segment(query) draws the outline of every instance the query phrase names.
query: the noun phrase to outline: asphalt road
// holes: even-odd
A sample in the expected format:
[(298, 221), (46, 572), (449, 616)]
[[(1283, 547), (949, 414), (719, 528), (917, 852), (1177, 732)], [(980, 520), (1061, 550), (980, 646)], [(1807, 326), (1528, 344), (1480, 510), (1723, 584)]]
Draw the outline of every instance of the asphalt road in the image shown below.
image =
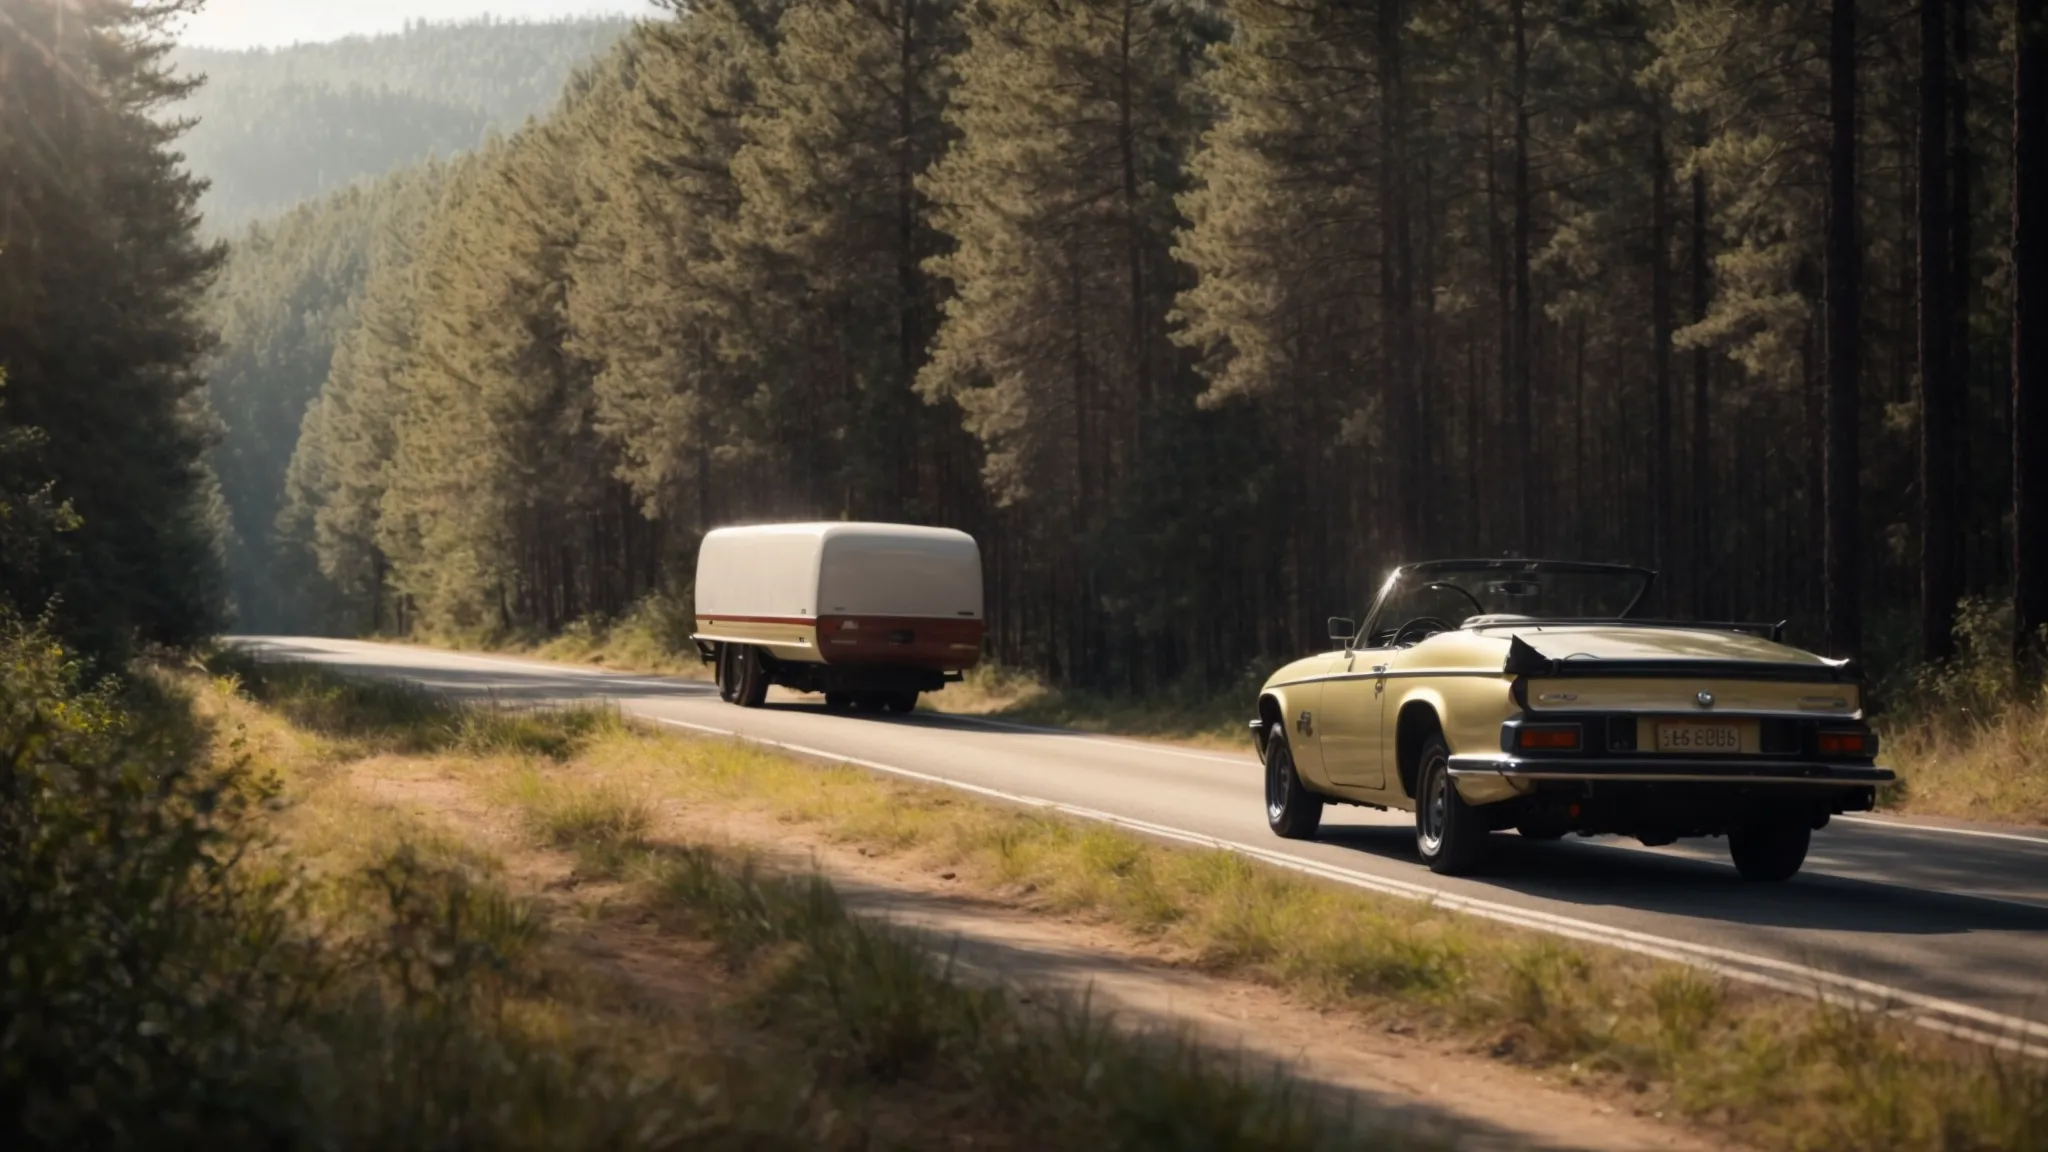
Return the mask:
[(1430, 900), (1491, 919), (1692, 963), (1743, 980), (1888, 1005), (1932, 1027), (1996, 1042), (2048, 1049), (2048, 832), (1970, 832), (1875, 819), (1838, 819), (1816, 837), (1804, 871), (1787, 885), (1750, 885), (1739, 880), (1719, 840), (1652, 850), (1618, 839), (1538, 843), (1500, 834), (1496, 862), (1483, 878), (1436, 877), (1414, 859), (1411, 818), (1346, 807), (1331, 807), (1316, 842), (1279, 841), (1264, 826), (1261, 770), (1252, 752), (1213, 752), (920, 712), (907, 716), (826, 713), (820, 702), (778, 703), (753, 711), (722, 703), (709, 684), (584, 670), (536, 662), (331, 639), (248, 637), (235, 642), (270, 656), (319, 662), (358, 674), (411, 681), (449, 694), (511, 702), (611, 701), (629, 715), (683, 730), (779, 745), (793, 751), (981, 791), (1007, 801), (1047, 805), (1174, 840), (1218, 845), (1342, 884)]

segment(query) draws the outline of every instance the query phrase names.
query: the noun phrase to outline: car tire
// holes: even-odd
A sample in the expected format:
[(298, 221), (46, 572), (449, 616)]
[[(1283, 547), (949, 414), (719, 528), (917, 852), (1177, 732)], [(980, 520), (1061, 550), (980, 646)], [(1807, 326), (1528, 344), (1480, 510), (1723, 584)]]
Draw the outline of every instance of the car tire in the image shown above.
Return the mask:
[(826, 692), (825, 697), (825, 706), (829, 711), (844, 712), (850, 710), (853, 706), (853, 698), (851, 694), (843, 692)]
[(1770, 821), (1738, 827), (1729, 833), (1729, 847), (1735, 866), (1745, 881), (1762, 883), (1781, 882), (1789, 879), (1801, 869), (1810, 845), (1812, 830), (1808, 824), (1795, 821)]
[(757, 708), (764, 705), (771, 678), (763, 656), (759, 649), (752, 646), (739, 646), (734, 661), (736, 668), (733, 702), (744, 708)]
[(1309, 790), (1299, 776), (1284, 727), (1276, 725), (1268, 737), (1265, 753), (1266, 806), (1270, 830), (1282, 838), (1300, 840), (1312, 839), (1318, 830), (1325, 806), (1322, 798)]
[(1457, 875), (1473, 871), (1484, 858), (1489, 830), (1480, 813), (1461, 798), (1449, 773), (1449, 750), (1440, 732), (1433, 732), (1423, 744), (1417, 758), (1416, 835), (1418, 855), (1436, 874)]
[(914, 691), (889, 692), (880, 697), (880, 705), (883, 710), (906, 715), (914, 711), (920, 694)]

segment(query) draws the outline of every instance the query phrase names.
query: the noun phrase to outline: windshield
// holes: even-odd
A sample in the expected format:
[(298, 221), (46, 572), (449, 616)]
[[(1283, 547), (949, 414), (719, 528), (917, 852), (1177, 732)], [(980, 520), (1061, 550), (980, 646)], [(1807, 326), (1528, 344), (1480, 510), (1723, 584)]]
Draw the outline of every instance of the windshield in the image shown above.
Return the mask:
[(1634, 606), (1653, 577), (1646, 569), (1569, 565), (1473, 563), (1469, 566), (1422, 565), (1401, 573), (1370, 625), (1373, 634), (1365, 639), (1369, 647), (1384, 647), (1396, 640), (1419, 640), (1421, 634), (1499, 619), (1503, 622), (1521, 619), (1620, 618)]

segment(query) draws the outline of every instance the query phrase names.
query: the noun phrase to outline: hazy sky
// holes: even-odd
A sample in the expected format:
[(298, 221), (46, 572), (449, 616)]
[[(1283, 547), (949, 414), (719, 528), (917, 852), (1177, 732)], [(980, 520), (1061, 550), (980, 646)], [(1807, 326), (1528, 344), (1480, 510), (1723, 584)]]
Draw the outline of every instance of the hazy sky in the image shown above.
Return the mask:
[(236, 48), (288, 45), (295, 42), (331, 40), (354, 34), (371, 34), (401, 30), (407, 18), (446, 21), (489, 16), (510, 19), (537, 19), (605, 13), (638, 15), (649, 9), (646, 0), (209, 0), (204, 10), (187, 24), (181, 40), (198, 46)]

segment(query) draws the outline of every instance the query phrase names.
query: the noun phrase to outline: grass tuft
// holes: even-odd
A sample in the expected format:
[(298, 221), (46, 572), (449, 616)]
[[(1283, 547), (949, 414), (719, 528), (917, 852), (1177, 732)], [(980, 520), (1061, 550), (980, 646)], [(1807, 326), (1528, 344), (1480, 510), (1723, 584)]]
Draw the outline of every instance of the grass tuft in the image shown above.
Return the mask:
[(655, 805), (644, 795), (613, 785), (580, 786), (525, 768), (514, 774), (503, 787), (503, 795), (523, 816), (531, 834), (547, 846), (576, 851), (587, 870), (600, 875), (616, 875), (623, 871), (635, 853), (641, 848), (656, 819)]

